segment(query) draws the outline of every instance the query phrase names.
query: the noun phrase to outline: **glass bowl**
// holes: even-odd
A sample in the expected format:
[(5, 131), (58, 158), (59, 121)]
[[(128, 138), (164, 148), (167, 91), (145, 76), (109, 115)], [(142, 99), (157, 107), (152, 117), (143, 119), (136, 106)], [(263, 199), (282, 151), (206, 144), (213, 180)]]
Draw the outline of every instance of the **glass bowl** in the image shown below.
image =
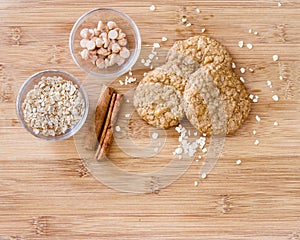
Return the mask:
[[(75, 77), (68, 73), (58, 70), (46, 70), (37, 73), (28, 78), (22, 86), (18, 94), (16, 102), (16, 108), (18, 117), (23, 127), (30, 133), (37, 138), (46, 140), (51, 141), (56, 141), (66, 139), (72, 136), (77, 132), (78, 132), (85, 122), (88, 114), (89, 105), (88, 96), (85, 90), (82, 85)], [(68, 80), (77, 85), (80, 93), (84, 102), (84, 111), (81, 117), (76, 124), (67, 130), (64, 134), (53, 136), (46, 136), (42, 134), (36, 134), (31, 126), (29, 126), (24, 117), (24, 112), (22, 106), (28, 92), (33, 89), (35, 85), (36, 85), (40, 82), (42, 77), (53, 77), (55, 76), (62, 77), (63, 79)]]
[[(130, 70), (137, 60), (139, 56), (141, 49), (141, 39), (139, 30), (134, 21), (126, 14), (114, 9), (108, 8), (98, 8), (90, 11), (84, 14), (77, 20), (72, 29), (70, 35), (69, 42), (69, 46), (72, 57), (76, 64), (88, 74), (92, 74), (98, 77), (103, 78), (109, 78), (114, 79)], [(80, 42), (82, 38), (80, 35), (81, 30), (85, 28), (92, 29), (97, 28), (98, 21), (101, 21), (105, 24), (109, 21), (114, 21), (121, 30), (125, 33), (127, 38), (127, 47), (130, 52), (130, 57), (126, 59), (122, 65), (118, 66), (117, 64), (104, 69), (100, 69), (89, 60), (85, 60), (81, 58), (80, 52), (84, 49), (80, 46)]]

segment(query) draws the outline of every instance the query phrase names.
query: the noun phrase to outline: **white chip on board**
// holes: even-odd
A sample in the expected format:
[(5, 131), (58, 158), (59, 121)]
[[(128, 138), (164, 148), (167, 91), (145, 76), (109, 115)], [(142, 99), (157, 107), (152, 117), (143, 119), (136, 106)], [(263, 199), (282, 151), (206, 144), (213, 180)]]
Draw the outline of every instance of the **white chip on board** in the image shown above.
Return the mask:
[(273, 55), (273, 61), (278, 61), (279, 58), (278, 55)]
[(159, 138), (158, 137), (158, 133), (154, 132), (152, 134), (152, 138), (155, 139)]
[(236, 162), (237, 165), (240, 165), (242, 162), (239, 158)]
[(120, 126), (117, 125), (115, 128), (116, 132), (120, 132), (121, 130)]
[(259, 145), (259, 140), (255, 140), (254, 144), (257, 145)]
[(279, 99), (278, 95), (273, 95), (272, 98), (274, 101), (278, 101)]
[(278, 126), (279, 124), (276, 120), (274, 123), (274, 126)]
[(261, 118), (257, 115), (256, 114), (256, 119), (258, 122), (261, 121)]
[(248, 49), (252, 49), (253, 47), (254, 46), (250, 43), (248, 43), (247, 46)]
[(243, 41), (239, 41), (238, 44), (239, 47), (242, 48), (244, 44), (244, 42)]
[(150, 11), (155, 11), (156, 8), (155, 5), (152, 5), (149, 7)]

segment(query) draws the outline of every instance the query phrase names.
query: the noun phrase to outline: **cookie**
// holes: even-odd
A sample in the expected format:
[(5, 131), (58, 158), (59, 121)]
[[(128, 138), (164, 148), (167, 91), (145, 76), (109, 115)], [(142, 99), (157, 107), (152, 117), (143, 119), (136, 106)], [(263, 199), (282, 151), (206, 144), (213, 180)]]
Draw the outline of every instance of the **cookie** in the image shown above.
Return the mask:
[(185, 87), (186, 82), (186, 78), (181, 77), (181, 72), (180, 70), (176, 65), (172, 65), (167, 63), (167, 64), (160, 66), (149, 72), (147, 74), (141, 81), (141, 83), (150, 82), (152, 82), (157, 83), (155, 82), (161, 83), (165, 85), (173, 87), (181, 92), (183, 92)]
[(188, 77), (189, 75), (196, 71), (201, 67), (205, 67), (209, 69), (217, 69), (226, 67), (231, 69), (232, 63), (232, 59), (230, 55), (224, 46), (220, 43), (214, 39), (202, 35), (198, 36), (191, 37), (185, 40), (175, 42), (169, 51), (167, 57), (167, 62), (171, 63), (179, 68), (182, 72), (184, 77)]
[(185, 88), (183, 96), (184, 100), (184, 109), (187, 117), (191, 124), (202, 133), (209, 135), (221, 135), (230, 134), (236, 131), (246, 119), (250, 110), (250, 100), (244, 84), (240, 81), (238, 77), (231, 69), (223, 68), (217, 70), (204, 67), (202, 67), (190, 76)]
[(156, 127), (160, 127), (166, 129), (178, 125), (180, 120), (183, 118), (184, 114), (182, 99), (183, 97), (181, 92), (172, 86), (164, 84), (160, 82), (156, 82), (148, 81), (144, 80), (137, 86), (134, 97), (134, 105), (137, 111), (141, 118), (151, 125)]

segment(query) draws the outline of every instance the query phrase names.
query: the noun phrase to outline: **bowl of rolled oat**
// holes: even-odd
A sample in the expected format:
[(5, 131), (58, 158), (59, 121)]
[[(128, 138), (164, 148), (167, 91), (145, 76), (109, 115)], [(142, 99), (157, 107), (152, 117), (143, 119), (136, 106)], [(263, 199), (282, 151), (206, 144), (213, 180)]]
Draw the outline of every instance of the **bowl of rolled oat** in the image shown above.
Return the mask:
[(76, 64), (87, 73), (95, 75), (101, 78), (109, 78), (113, 79), (129, 71), (136, 62), (139, 56), (141, 49), (141, 39), (139, 29), (135, 23), (127, 14), (111, 8), (97, 8), (86, 13), (79, 18), (74, 25), (71, 31), (69, 41), (69, 46), (72, 57)]
[(88, 96), (82, 85), (75, 77), (68, 73), (57, 70), (46, 70), (36, 73), (27, 79), (21, 88), (18, 94), (16, 104), (17, 114), (23, 127), (34, 136), (38, 138), (50, 141), (56, 141), (66, 139), (74, 135), (83, 125), (87, 117), (89, 105)]

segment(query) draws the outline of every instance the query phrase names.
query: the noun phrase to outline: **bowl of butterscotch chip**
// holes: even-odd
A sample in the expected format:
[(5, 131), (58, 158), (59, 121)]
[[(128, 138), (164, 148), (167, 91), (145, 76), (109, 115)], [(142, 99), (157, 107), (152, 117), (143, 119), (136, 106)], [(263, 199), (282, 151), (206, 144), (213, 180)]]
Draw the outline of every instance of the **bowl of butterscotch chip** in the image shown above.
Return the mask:
[(141, 39), (139, 29), (133, 20), (126, 14), (120, 11), (110, 8), (96, 8), (84, 14), (77, 20), (72, 29), (70, 34), (69, 43), (70, 51), (73, 59), (78, 66), (88, 74), (91, 74), (101, 78), (115, 78), (129, 71), (136, 62), (139, 56), (141, 49)]

